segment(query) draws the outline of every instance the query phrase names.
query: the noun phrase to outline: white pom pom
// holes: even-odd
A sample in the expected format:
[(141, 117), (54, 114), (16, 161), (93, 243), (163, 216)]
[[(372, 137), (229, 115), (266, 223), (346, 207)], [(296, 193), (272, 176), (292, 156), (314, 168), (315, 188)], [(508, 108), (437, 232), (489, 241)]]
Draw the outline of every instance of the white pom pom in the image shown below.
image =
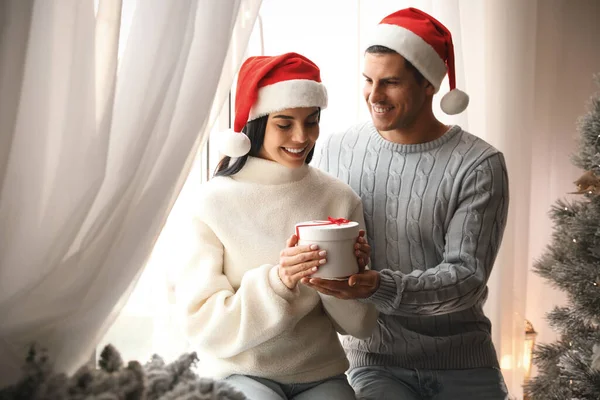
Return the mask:
[(234, 130), (226, 130), (228, 131), (218, 133), (219, 139), (219, 143), (218, 147), (220, 152), (224, 155), (234, 158), (241, 157), (249, 153), (251, 147), (251, 143), (249, 139), (245, 134), (233, 131)]
[(469, 99), (468, 95), (464, 92), (458, 89), (453, 89), (442, 97), (440, 105), (443, 112), (449, 115), (453, 115), (458, 114), (464, 111), (467, 107), (469, 103)]

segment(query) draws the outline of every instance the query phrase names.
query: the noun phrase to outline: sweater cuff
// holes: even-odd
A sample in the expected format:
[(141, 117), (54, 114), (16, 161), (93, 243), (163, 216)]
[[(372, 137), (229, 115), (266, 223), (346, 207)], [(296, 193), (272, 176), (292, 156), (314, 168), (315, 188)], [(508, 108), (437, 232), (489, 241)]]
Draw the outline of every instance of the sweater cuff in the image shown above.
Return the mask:
[(367, 302), (372, 302), (380, 310), (385, 310), (394, 309), (398, 299), (401, 294), (398, 291), (397, 283), (395, 279), (387, 274), (381, 273), (379, 274), (380, 280), (379, 288), (369, 297), (364, 300)]
[(292, 290), (287, 287), (281, 280), (278, 273), (278, 265), (276, 265), (270, 269), (268, 279), (269, 279), (269, 283), (274, 292), (285, 300), (290, 302), (296, 298), (299, 294), (299, 287), (297, 286)]

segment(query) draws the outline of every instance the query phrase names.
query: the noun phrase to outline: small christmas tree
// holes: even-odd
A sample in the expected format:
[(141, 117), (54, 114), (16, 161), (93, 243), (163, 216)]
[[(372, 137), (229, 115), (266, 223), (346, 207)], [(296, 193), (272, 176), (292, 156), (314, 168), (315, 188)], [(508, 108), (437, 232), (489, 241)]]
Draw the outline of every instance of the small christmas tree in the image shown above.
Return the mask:
[[(547, 315), (550, 324), (560, 335), (560, 339), (554, 343), (538, 345), (534, 355), (534, 362), (538, 368), (538, 375), (525, 385), (525, 391), (531, 400), (596, 400), (600, 399), (600, 94), (592, 98), (589, 111), (579, 122), (578, 129), (580, 136), (578, 153), (573, 157), (573, 164), (585, 171), (582, 177), (576, 181), (577, 191), (572, 193), (582, 197), (570, 202), (560, 200), (551, 209), (550, 216), (554, 223), (554, 230), (550, 245), (534, 266), (535, 272), (549, 281), (554, 286), (567, 293), (568, 301), (566, 307), (557, 307)], [(600, 87), (600, 74), (596, 80)]]

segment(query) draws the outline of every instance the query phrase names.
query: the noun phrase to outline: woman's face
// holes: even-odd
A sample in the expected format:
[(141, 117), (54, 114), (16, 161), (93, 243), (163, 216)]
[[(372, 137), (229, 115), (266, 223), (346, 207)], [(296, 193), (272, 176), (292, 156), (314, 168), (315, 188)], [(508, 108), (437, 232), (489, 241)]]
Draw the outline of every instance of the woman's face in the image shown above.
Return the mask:
[(297, 168), (303, 166), (307, 156), (314, 147), (316, 141), (319, 135), (319, 122), (320, 110), (316, 107), (309, 107), (305, 108), (298, 108), (288, 109), (273, 113), (268, 116), (267, 123), (263, 145), (259, 153), (259, 157), (276, 162), (289, 168)]

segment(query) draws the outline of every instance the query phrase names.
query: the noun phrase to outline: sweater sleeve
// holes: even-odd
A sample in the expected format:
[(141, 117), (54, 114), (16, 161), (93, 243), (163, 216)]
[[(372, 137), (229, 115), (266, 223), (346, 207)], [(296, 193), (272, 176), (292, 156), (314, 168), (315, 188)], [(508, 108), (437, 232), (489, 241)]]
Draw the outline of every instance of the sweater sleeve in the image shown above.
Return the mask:
[(289, 290), (281, 281), (277, 272), (277, 266), (265, 264), (249, 270), (244, 274), (239, 288), (235, 290), (223, 272), (224, 249), (222, 244), (210, 227), (199, 218), (194, 220), (197, 247), (193, 255), (179, 277), (176, 287), (176, 297), (180, 316), (190, 341), (201, 351), (218, 358), (232, 357), (271, 339), (290, 327), (302, 317), (301, 310), (311, 310), (319, 299), (299, 295), (299, 289)]
[[(345, 300), (326, 295), (319, 293), (326, 313), (331, 320), (338, 333), (345, 335), (350, 335), (361, 339), (365, 339), (371, 336), (372, 331), (375, 327), (378, 316), (378, 312), (374, 305), (361, 302), (357, 300)], [(360, 201), (350, 216), (350, 220), (358, 222), (361, 229), (364, 229), (364, 220), (362, 203), (361, 205)]]
[(457, 207), (451, 219), (445, 237), (445, 246), (442, 263), (424, 271), (416, 270), (409, 274), (387, 269), (380, 272), (380, 288), (365, 301), (374, 303), (381, 313), (413, 316), (418, 315), (438, 315), (460, 311), (471, 307), (478, 302), (484, 293), (497, 254), (500, 246), (507, 218), (509, 198), (507, 173), (502, 153), (497, 153), (485, 159), (470, 172), (464, 179)]

